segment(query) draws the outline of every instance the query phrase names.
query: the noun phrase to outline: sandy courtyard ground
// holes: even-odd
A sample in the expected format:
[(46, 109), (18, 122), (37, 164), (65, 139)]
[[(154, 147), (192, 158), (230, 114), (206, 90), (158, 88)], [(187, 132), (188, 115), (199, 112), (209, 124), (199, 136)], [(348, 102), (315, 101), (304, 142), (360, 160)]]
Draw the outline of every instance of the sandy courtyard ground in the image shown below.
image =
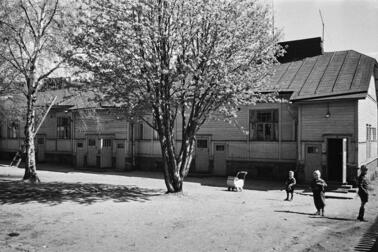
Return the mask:
[[(47, 170), (39, 171), (39, 175), (43, 183), (36, 186), (19, 182), (23, 174), (22, 169), (0, 165), (0, 251), (173, 251), (354, 251), (358, 244), (374, 229), (378, 207), (377, 198), (373, 190), (367, 209), (367, 222), (355, 222), (359, 206), (359, 199), (327, 199), (326, 217), (315, 217), (312, 197), (296, 194), (292, 202), (283, 201), (285, 195), (280, 184), (246, 179), (246, 189), (242, 192), (229, 192), (225, 186), (226, 178), (188, 178), (182, 195), (166, 195), (163, 178), (157, 173), (130, 172), (119, 175), (112, 173), (92, 173), (61, 169), (57, 172), (50, 171), (55, 167), (44, 165)], [(376, 237), (370, 237), (370, 243), (374, 243)]]

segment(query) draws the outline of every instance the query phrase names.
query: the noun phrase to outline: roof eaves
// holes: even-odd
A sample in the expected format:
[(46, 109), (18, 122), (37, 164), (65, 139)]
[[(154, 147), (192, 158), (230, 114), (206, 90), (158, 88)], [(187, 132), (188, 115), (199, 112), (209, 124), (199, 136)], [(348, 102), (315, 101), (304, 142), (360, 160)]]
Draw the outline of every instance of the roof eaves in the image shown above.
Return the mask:
[(303, 103), (318, 102), (333, 101), (348, 100), (352, 100), (365, 99), (367, 96), (367, 94), (363, 93), (358, 93), (356, 94), (351, 94), (336, 96), (326, 97), (309, 99), (294, 101), (292, 102), (297, 103)]
[(290, 99), (292, 101), (298, 101), (307, 100), (324, 98), (331, 97), (340, 97), (344, 95), (357, 94), (364, 94), (366, 97), (367, 93), (367, 90), (354, 90), (352, 91), (344, 91), (336, 92), (328, 94), (317, 95), (313, 95), (299, 96), (294, 93)]

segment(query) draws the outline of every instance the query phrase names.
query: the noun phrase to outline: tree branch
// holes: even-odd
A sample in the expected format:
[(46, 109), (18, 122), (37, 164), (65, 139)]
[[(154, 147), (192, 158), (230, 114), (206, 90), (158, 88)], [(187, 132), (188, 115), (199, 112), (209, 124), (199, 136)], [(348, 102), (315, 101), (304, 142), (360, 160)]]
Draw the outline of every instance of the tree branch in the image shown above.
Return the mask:
[[(32, 23), (27, 10), (23, 3), (23, 1), (20, 1), (20, 6), (24, 12), (27, 19), (27, 23), (32, 32), (34, 39), (36, 39), (37, 35), (35, 31)], [(30, 4), (30, 0), (29, 0), (29, 2)]]

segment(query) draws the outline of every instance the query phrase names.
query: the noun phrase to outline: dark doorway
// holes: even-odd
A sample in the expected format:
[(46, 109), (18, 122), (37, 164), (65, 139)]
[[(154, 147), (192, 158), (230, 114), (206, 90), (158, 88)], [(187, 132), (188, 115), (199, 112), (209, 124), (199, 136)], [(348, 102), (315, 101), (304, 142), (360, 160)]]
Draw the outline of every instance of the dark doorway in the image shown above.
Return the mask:
[(335, 181), (341, 181), (342, 179), (343, 154), (343, 150), (342, 139), (328, 139), (328, 143), (327, 164), (327, 170), (328, 180)]

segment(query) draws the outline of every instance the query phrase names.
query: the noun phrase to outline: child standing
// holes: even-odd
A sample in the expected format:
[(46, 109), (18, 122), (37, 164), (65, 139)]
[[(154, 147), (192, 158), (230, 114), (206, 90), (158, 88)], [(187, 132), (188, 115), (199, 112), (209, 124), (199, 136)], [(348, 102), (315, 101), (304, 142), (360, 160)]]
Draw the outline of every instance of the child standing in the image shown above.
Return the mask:
[(368, 188), (368, 181), (366, 177), (367, 171), (368, 170), (366, 166), (364, 165), (361, 166), (361, 171), (360, 176), (359, 176), (357, 181), (358, 187), (358, 194), (361, 200), (361, 205), (359, 210), (359, 214), (356, 220), (365, 221), (364, 216), (365, 209), (365, 205), (368, 201), (368, 195), (369, 197)]
[[(293, 171), (289, 171), (289, 176), (285, 183), (285, 188), (287, 196), (285, 200), (287, 201), (291, 200), (289, 201), (293, 200), (293, 195), (296, 183), (296, 179), (294, 177), (294, 173)], [(290, 200), (289, 198), (289, 193), (291, 196)]]
[(325, 181), (321, 178), (321, 174), (319, 170), (315, 170), (313, 174), (314, 179), (312, 180), (311, 185), (315, 207), (316, 207), (317, 211), (314, 215), (320, 215), (324, 216), (325, 198), (324, 190), (327, 185)]

